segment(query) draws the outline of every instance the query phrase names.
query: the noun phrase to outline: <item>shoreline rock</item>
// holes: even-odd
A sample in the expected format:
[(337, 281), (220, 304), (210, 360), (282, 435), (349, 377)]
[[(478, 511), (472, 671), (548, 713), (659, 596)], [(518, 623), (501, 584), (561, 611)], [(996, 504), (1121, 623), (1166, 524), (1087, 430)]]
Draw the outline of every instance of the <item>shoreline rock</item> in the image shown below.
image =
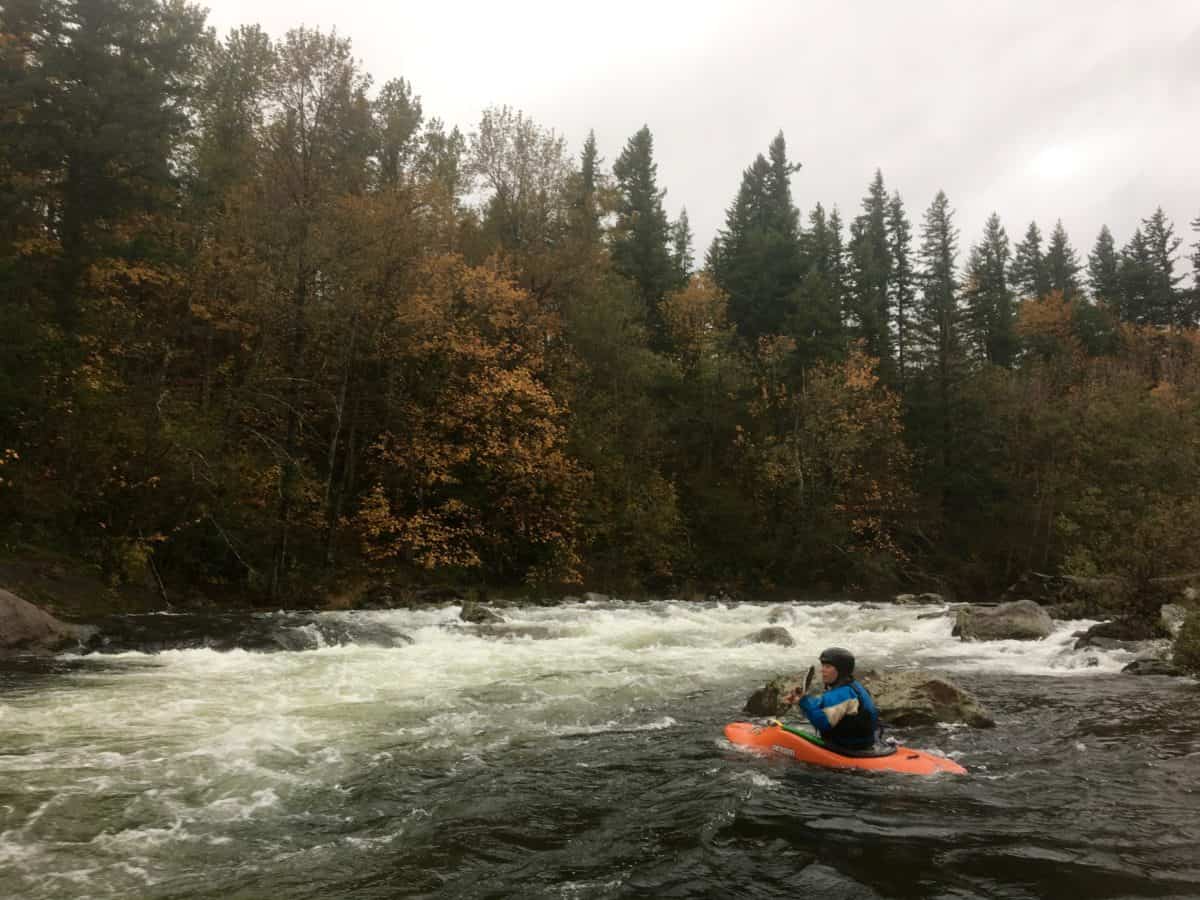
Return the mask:
[(0, 656), (27, 655), (51, 655), (79, 644), (90, 635), (89, 629), (63, 622), (31, 603), (4, 589), (0, 589)]

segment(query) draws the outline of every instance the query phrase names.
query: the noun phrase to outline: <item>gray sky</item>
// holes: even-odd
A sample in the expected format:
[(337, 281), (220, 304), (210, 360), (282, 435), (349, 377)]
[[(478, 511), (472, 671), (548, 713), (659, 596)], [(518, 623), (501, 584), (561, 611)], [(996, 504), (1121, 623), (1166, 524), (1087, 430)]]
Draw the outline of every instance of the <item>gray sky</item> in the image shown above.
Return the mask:
[(222, 33), (235, 24), (258, 22), (274, 37), (299, 24), (332, 28), (347, 36), (377, 85), (400, 75), (411, 82), (427, 113), (470, 132), (488, 104), (509, 104), (563, 134), (576, 154), (591, 127), (609, 169), (627, 138), (644, 123), (651, 127), (667, 212), (673, 217), (686, 204), (701, 259), (739, 185), (741, 172), (781, 129), (792, 157), (805, 167), (792, 179), (794, 200), (805, 214), (818, 200), (852, 218), (876, 166), (882, 169), (888, 190), (900, 190), (916, 229), (938, 188), (948, 192), (965, 247), (979, 238), (986, 215), (997, 210), (1015, 244), (1032, 218), (1048, 233), (1060, 216), (1083, 260), (1104, 222), (1122, 245), (1141, 219), (1161, 204), (1188, 245), (1198, 238), (1188, 225), (1200, 212), (1200, 8), (1199, 0), (1058, 0), (1054, 2), (804, 2), (621, 0), (598, 2), (368, 2), (364, 0), (210, 0), (210, 22)]

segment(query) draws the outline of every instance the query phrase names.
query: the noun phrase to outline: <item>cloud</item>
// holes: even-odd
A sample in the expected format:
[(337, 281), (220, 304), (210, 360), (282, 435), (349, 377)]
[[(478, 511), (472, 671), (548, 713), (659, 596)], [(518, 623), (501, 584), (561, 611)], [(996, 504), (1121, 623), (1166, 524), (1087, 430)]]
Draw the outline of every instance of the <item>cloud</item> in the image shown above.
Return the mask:
[(470, 131), (485, 106), (506, 102), (565, 135), (575, 149), (592, 128), (610, 165), (631, 133), (647, 122), (654, 134), (660, 181), (672, 216), (686, 204), (700, 253), (720, 226), (745, 168), (782, 128), (792, 156), (805, 166), (792, 182), (797, 205), (807, 212), (818, 200), (852, 217), (876, 167), (882, 168), (889, 188), (901, 191), (916, 224), (939, 188), (951, 198), (965, 245), (976, 239), (992, 209), (1016, 235), (1034, 218), (1047, 230), (1061, 216), (1080, 253), (1087, 253), (1102, 223), (1109, 224), (1120, 243), (1160, 203), (1182, 231), (1200, 211), (1200, 34), (1193, 0), (1162, 0), (1137, 4), (971, 2), (817, 4), (813, 2), (680, 3), (663, 0), (611, 0), (603, 5), (539, 2), (424, 4), (251, 0), (215, 0), (209, 18), (221, 28), (256, 20), (275, 36), (298, 24), (333, 26), (354, 41), (355, 51), (378, 82), (403, 75), (422, 97), (427, 112)]

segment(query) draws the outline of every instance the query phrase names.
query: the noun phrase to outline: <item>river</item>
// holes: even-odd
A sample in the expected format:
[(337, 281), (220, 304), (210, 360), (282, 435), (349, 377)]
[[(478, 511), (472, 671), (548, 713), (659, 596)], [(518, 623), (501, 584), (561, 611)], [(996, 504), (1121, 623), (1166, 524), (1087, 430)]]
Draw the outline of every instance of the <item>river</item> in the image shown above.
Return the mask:
[[(197, 649), (103, 654), (7, 665), (0, 673), (0, 898), (622, 898), (626, 897), (1015, 898), (1200, 897), (1200, 692), (1195, 681), (1119, 675), (1128, 653), (1070, 649), (1082, 622), (1062, 623), (1047, 641), (961, 643), (932, 606), (627, 603), (615, 601), (505, 609), (516, 635), (486, 636), (457, 620), (458, 608), (313, 615), (316, 644), (329, 629), (398, 637), (290, 652)], [(863, 666), (923, 666), (952, 672), (996, 717), (997, 728), (930, 727), (898, 733), (906, 742), (953, 756), (971, 772), (965, 777), (834, 772), (737, 750), (720, 735), (752, 691), (773, 674), (800, 670), (831, 643), (855, 649)], [(766, 625), (772, 609), (798, 642), (794, 648), (742, 643), (742, 637)]]

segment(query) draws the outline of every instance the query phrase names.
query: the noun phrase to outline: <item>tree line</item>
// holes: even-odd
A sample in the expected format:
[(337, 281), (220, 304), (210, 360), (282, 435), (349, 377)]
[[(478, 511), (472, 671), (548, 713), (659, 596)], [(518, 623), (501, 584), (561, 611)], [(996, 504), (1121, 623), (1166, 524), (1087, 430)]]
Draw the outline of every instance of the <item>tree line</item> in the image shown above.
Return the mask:
[(915, 228), (904, 201), (877, 170), (852, 218), (819, 203), (802, 215), (791, 185), (808, 181), (780, 133), (743, 171), (719, 234), (698, 260), (686, 212), (669, 217), (648, 126), (631, 135), (609, 166), (591, 134), (579, 150), (512, 107), (490, 107), (467, 133), (427, 113), (413, 85), (400, 78), (375, 86), (342, 37), (300, 27), (276, 41), (253, 25), (217, 37), (197, 9), (174, 0), (17, 0), (0, 12), (0, 526), (8, 548), (50, 547), (86, 558), (115, 583), (147, 579), (267, 598), (310, 598), (316, 586), (384, 572), (417, 580), (663, 590), (687, 584), (838, 589), (944, 584), (965, 591), (998, 590), (1029, 569), (1146, 578), (1198, 564), (1200, 446), (1200, 240), (1188, 247), (1159, 208), (1119, 247), (1106, 226), (1083, 262), (1059, 221), (1046, 239), (1034, 222), (1014, 244), (996, 214), (965, 248), (949, 198), (939, 191)]

